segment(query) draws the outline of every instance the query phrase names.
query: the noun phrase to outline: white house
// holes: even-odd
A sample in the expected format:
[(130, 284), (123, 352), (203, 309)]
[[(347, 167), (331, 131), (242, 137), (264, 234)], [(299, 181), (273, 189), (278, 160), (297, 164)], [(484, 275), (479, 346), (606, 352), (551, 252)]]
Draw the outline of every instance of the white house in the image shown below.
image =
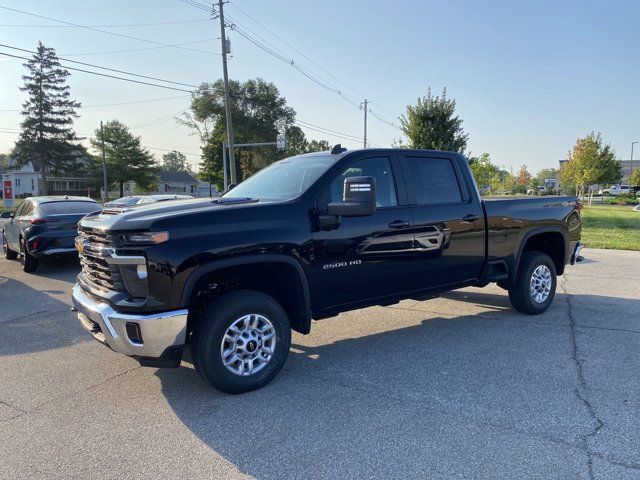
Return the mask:
[(5, 174), (6, 177), (11, 179), (13, 187), (13, 192), (14, 198), (21, 198), (29, 196), (34, 196), (38, 195), (39, 189), (39, 174), (34, 171), (33, 167), (30, 163), (19, 168), (15, 167), (15, 164), (10, 158), (9, 165)]
[(188, 172), (184, 171), (171, 172), (167, 171), (162, 171), (158, 173), (158, 178), (157, 191), (153, 193), (162, 194), (180, 194), (197, 196), (198, 192), (198, 187), (199, 181)]

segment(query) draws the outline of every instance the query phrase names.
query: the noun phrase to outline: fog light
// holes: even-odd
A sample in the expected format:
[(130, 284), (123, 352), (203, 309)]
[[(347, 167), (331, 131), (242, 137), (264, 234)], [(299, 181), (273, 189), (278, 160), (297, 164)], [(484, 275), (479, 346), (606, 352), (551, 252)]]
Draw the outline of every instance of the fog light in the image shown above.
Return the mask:
[(142, 264), (140, 265), (138, 265), (136, 270), (138, 278), (141, 279), (146, 279), (147, 277), (147, 269), (146, 265)]
[(130, 341), (136, 344), (143, 344), (143, 341), (139, 325), (136, 323), (130, 322), (126, 322), (126, 331)]

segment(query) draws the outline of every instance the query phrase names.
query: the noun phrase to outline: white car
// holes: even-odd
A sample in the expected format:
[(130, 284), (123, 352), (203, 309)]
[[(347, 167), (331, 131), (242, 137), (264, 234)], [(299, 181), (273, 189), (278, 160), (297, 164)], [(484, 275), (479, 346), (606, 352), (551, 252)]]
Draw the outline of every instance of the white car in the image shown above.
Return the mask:
[(628, 185), (615, 185), (611, 187), (606, 189), (601, 190), (599, 193), (603, 195), (607, 195), (616, 196), (625, 194), (629, 194), (631, 193), (630, 186)]

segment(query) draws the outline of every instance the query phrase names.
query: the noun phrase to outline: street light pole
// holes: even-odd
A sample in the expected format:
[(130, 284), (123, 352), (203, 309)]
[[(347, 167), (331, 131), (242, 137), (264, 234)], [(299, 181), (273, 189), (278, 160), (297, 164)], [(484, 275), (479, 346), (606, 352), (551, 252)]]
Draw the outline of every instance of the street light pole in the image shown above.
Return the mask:
[(101, 120), (100, 124), (101, 140), (101, 151), (102, 159), (103, 177), (104, 198), (103, 200), (106, 204), (109, 200), (108, 182), (106, 163), (105, 146), (103, 126), (103, 122)]
[(630, 171), (629, 184), (631, 184), (631, 178), (633, 174), (633, 159), (634, 145), (638, 143), (638, 141), (635, 141), (631, 143), (631, 148), (630, 167)]

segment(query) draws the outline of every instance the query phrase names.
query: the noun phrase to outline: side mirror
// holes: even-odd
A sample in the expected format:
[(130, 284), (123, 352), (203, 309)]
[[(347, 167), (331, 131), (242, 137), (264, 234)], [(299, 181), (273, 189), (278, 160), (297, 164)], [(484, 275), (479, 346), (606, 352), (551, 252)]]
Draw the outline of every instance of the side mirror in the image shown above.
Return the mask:
[(368, 176), (358, 176), (356, 177), (349, 177), (344, 180), (343, 202), (329, 203), (327, 207), (327, 211), (328, 215), (337, 216), (365, 216), (372, 215), (376, 210), (376, 189), (375, 178)]
[(14, 215), (13, 212), (6, 211), (1, 213), (0, 218), (7, 219), (13, 218)]

